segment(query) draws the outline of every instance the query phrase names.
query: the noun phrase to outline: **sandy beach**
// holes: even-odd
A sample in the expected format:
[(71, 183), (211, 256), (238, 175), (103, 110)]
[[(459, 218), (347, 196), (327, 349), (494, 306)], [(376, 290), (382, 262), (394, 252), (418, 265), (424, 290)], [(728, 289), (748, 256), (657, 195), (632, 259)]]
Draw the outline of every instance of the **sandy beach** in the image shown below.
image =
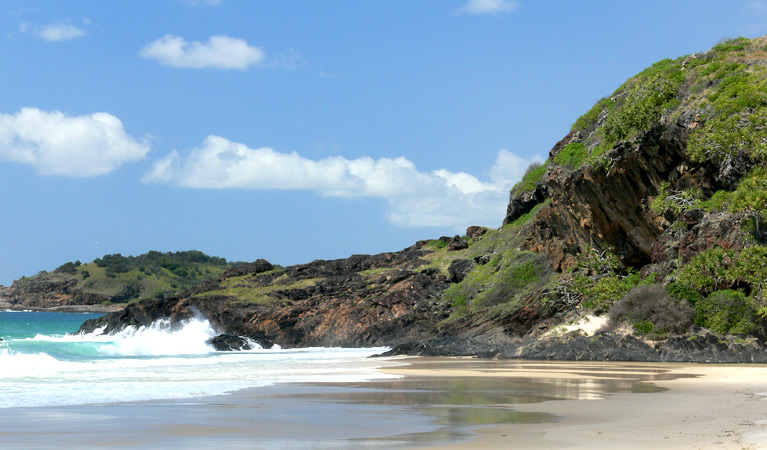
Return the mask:
[(400, 366), (378, 370), (399, 377), (371, 382), (282, 384), (243, 390), (227, 395), (190, 399), (36, 408), (7, 408), (0, 411), (0, 447), (27, 448), (228, 448), (300, 449), (411, 448), (471, 449), (504, 448), (767, 448), (767, 404), (760, 393), (767, 391), (767, 366), (745, 365), (738, 366), (586, 362), (504, 361), (463, 358), (403, 358)]
[(515, 405), (517, 411), (554, 414), (561, 419), (555, 422), (495, 425), (475, 428), (476, 439), (437, 447), (442, 449), (511, 448), (655, 448), (704, 449), (711, 448), (744, 449), (767, 448), (767, 404), (764, 396), (767, 391), (767, 365), (721, 365), (553, 362), (544, 364), (507, 362), (492, 368), (476, 368), (471, 360), (458, 361), (426, 359), (407, 367), (390, 370), (411, 377), (532, 377), (570, 379), (588, 376), (583, 371), (594, 370), (604, 376), (643, 377), (655, 370), (666, 370), (652, 381), (653, 385), (669, 389), (663, 392), (606, 394), (602, 399), (565, 400)]

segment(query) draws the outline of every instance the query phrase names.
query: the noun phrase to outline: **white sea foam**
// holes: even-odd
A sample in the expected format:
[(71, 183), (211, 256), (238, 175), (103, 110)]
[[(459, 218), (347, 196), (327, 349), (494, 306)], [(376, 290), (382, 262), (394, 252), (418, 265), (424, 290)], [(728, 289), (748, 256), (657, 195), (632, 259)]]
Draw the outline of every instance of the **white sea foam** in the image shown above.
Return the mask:
[(171, 327), (167, 321), (160, 321), (148, 327), (130, 327), (115, 335), (105, 335), (100, 331), (82, 335), (49, 336), (41, 335), (9, 342), (0, 348), (0, 407), (66, 405), (178, 398), (220, 394), (249, 387), (286, 382), (350, 382), (392, 377), (376, 372), (375, 368), (399, 364), (394, 360), (366, 358), (386, 350), (382, 348), (355, 349), (327, 348), (282, 349), (278, 347), (238, 352), (216, 352), (205, 342), (217, 334), (206, 319), (193, 319), (179, 327)]

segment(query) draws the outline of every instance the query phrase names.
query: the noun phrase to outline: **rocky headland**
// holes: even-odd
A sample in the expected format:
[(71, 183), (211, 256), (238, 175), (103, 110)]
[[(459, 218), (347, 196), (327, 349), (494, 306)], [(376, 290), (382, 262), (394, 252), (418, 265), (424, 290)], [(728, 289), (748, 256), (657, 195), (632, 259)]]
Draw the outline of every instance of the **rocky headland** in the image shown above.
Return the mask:
[[(201, 313), (224, 334), (250, 338), (265, 346), (390, 346), (393, 354), (434, 355), (467, 355), (504, 358), (645, 361), (767, 362), (767, 302), (764, 291), (767, 275), (764, 213), (767, 201), (767, 39), (737, 39), (723, 42), (709, 51), (658, 62), (625, 83), (576, 121), (569, 133), (552, 148), (545, 164), (531, 166), (522, 181), (512, 189), (507, 214), (500, 229), (470, 227), (465, 235), (422, 241), (403, 251), (277, 268), (262, 260), (237, 268), (172, 298), (134, 302), (122, 310), (83, 324), (82, 332), (105, 326), (107, 332), (168, 317), (177, 323)], [(578, 326), (587, 318), (601, 321), (599, 330)]]

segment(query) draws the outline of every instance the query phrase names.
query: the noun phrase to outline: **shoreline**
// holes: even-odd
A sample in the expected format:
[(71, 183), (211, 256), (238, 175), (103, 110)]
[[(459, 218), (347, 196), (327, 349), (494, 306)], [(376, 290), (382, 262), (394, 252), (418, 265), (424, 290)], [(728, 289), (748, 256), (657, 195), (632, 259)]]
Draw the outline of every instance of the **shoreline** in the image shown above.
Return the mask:
[[(664, 392), (606, 394), (603, 400), (559, 400), (513, 405), (520, 412), (555, 414), (561, 418), (555, 422), (484, 425), (473, 427), (474, 437), (466, 441), (434, 446), (428, 448), (458, 450), (481, 448), (525, 448), (548, 449), (575, 448), (736, 448), (740, 449), (767, 448), (767, 365), (722, 365), (626, 363), (639, 369), (660, 367), (668, 369), (664, 376), (646, 382), (664, 389)], [(417, 364), (410, 367), (384, 369), (384, 373), (398, 373), (407, 376), (432, 377), (470, 376), (477, 377), (543, 377), (555, 375), (559, 378), (576, 378), (584, 363), (574, 362), (553, 362), (562, 366), (557, 373), (542, 371), (477, 370), (468, 366), (459, 370), (441, 370), (436, 367), (424, 367)], [(585, 363), (595, 366), (614, 366), (610, 363)], [(612, 374), (625, 376), (625, 372)]]
[(0, 441), (18, 448), (54, 448), (61, 440), (82, 448), (155, 448), (162, 446), (193, 448), (279, 448), (310, 449), (322, 445), (329, 448), (447, 449), (512, 448), (767, 448), (767, 410), (763, 394), (767, 389), (767, 366), (501, 360), (436, 357), (393, 357), (405, 365), (374, 369), (378, 373), (399, 376), (388, 380), (290, 383), (248, 388), (223, 395), (167, 400), (36, 408), (4, 408), (0, 425)]

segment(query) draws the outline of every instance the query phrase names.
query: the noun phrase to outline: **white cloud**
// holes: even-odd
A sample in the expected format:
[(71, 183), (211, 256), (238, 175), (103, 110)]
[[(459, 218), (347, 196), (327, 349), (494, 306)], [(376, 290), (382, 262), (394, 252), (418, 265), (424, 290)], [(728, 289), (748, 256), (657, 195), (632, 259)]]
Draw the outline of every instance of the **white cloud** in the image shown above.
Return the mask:
[(463, 14), (471, 14), (475, 15), (480, 14), (491, 14), (514, 11), (520, 7), (520, 3), (513, 0), (468, 0), (468, 2), (457, 10), (458, 13)]
[(268, 68), (295, 70), (305, 67), (309, 65), (308, 60), (295, 50), (289, 47), (282, 53), (277, 55), (270, 60), (268, 64)]
[(162, 64), (174, 67), (187, 68), (201, 68), (212, 67), (224, 69), (236, 69), (245, 70), (251, 65), (261, 63), (265, 57), (265, 53), (259, 48), (248, 44), (245, 40), (223, 36), (211, 36), (207, 42), (187, 42), (184, 38), (172, 35), (168, 35), (148, 44), (139, 52), (141, 57), (156, 60)]
[(501, 150), (491, 171), (491, 181), (482, 181), (470, 174), (442, 169), (429, 172), (419, 171), (412, 162), (403, 157), (374, 159), (367, 157), (350, 160), (338, 156), (317, 160), (307, 159), (295, 153), (282, 153), (269, 148), (254, 149), (218, 136), (209, 136), (200, 147), (184, 155), (174, 152), (156, 163), (145, 178), (144, 182), (158, 182), (183, 187), (217, 189), (229, 188), (263, 190), (308, 190), (327, 197), (368, 197), (386, 200), (389, 205), (388, 221), (403, 226), (445, 226), (464, 227), (473, 223), (492, 224), (499, 222), (503, 215), (512, 183), (521, 178), (528, 164), (541, 158), (525, 159), (505, 150)]
[(37, 34), (41, 38), (50, 42), (56, 42), (74, 39), (77, 38), (87, 36), (88, 33), (83, 29), (74, 25), (64, 24), (52, 24), (41, 27)]
[(0, 114), (0, 160), (28, 164), (44, 175), (56, 175), (85, 178), (106, 174), (115, 170), (125, 163), (142, 159), (150, 149), (146, 143), (140, 143), (125, 133), (122, 122), (114, 116), (104, 112), (83, 116), (68, 116), (58, 111), (48, 112), (33, 108), (23, 108), (20, 112), (13, 114)]

